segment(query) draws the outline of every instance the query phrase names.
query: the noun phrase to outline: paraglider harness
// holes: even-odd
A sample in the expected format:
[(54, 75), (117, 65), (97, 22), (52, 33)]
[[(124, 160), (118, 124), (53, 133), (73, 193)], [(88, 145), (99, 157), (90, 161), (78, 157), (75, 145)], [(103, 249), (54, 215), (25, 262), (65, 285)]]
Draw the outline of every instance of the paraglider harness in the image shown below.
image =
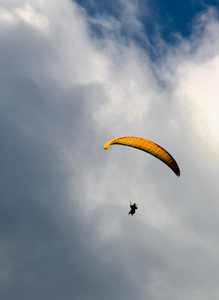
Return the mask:
[(135, 213), (135, 210), (138, 209), (137, 204), (136, 203), (132, 204), (131, 203), (130, 201), (130, 210), (128, 214), (129, 216), (131, 213), (132, 217)]

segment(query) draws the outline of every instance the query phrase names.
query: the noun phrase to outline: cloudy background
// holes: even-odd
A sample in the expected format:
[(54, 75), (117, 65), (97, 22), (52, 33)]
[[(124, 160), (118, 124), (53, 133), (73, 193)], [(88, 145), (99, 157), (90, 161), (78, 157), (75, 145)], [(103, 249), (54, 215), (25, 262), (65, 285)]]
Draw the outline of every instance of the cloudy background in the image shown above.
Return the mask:
[[(219, 164), (219, 26), (217, 1), (185, 1), (177, 7), (172, 1), (149, 1), (125, 0), (111, 1), (29, 0), (0, 0), (0, 122), (0, 293), (2, 299), (89, 300), (135, 299), (160, 300), (215, 300), (219, 298), (219, 192), (218, 188)], [(108, 140), (125, 135), (139, 136), (152, 140), (167, 149), (177, 161), (181, 170), (181, 177), (177, 178), (171, 170), (154, 157), (126, 147), (112, 146), (106, 151), (102, 148)], [(133, 218), (127, 215), (130, 201), (139, 203), (139, 209)]]

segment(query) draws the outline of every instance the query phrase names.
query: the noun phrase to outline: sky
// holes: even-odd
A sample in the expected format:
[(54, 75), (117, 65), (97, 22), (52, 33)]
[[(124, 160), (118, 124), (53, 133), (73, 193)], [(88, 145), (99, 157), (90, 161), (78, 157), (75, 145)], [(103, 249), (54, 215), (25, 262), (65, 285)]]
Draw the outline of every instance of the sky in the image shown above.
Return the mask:
[[(217, 300), (219, 296), (218, 280), (219, 276), (219, 193), (217, 180), (219, 176), (219, 121), (218, 117), (219, 105), (219, 36), (218, 1), (202, 1), (132, 0), (104, 1), (36, 0), (0, 0), (0, 134), (1, 138), (0, 157), (0, 287), (2, 299), (44, 300), (141, 300)], [(132, 148), (111, 145), (107, 151), (103, 149), (104, 144), (113, 138), (132, 135), (149, 139), (165, 148), (176, 160), (182, 173), (179, 178), (163, 163), (150, 155)], [(130, 201), (139, 203), (135, 216), (128, 215)]]

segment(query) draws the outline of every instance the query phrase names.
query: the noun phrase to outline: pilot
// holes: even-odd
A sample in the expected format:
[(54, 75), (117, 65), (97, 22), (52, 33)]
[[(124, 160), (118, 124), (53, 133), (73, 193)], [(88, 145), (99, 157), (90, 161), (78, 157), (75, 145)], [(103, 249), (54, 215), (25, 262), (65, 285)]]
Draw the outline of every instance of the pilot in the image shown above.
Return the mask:
[(132, 204), (131, 203), (130, 201), (130, 210), (128, 214), (129, 216), (131, 213), (132, 217), (135, 213), (135, 210), (138, 209), (137, 204), (136, 203)]

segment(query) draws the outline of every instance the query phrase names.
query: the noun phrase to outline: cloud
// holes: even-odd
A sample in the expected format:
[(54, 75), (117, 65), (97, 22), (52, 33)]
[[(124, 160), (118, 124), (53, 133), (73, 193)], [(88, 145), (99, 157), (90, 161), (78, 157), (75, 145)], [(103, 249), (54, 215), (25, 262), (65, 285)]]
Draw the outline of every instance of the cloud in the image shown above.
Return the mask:
[[(0, 158), (1, 169), (0, 252), (1, 265), (0, 282), (3, 298), (42, 299), (171, 299), (216, 299), (219, 293), (217, 284), (218, 212), (217, 168), (218, 156), (217, 80), (218, 76), (218, 20), (215, 11), (211, 9), (200, 15), (195, 21), (193, 35), (174, 46), (163, 44), (166, 54), (159, 61), (152, 61), (147, 51), (138, 45), (133, 35), (122, 37), (120, 20), (89, 17), (81, 7), (70, 1), (53, 1), (52, 5), (44, 1), (3, 1), (0, 10), (1, 31), (0, 68), (1, 99), (0, 124), (1, 141)], [(128, 148), (112, 146), (106, 152), (102, 146), (112, 138), (124, 135), (135, 135), (150, 139), (167, 149), (179, 163), (182, 175), (179, 179), (162, 163), (149, 155)], [(138, 12), (132, 10), (134, 2), (128, 2), (124, 14), (131, 15), (127, 28), (133, 24), (139, 29)], [(97, 36), (90, 25), (93, 21), (108, 28), (102, 36)], [(139, 208), (134, 218), (128, 217), (129, 201), (139, 202)]]

